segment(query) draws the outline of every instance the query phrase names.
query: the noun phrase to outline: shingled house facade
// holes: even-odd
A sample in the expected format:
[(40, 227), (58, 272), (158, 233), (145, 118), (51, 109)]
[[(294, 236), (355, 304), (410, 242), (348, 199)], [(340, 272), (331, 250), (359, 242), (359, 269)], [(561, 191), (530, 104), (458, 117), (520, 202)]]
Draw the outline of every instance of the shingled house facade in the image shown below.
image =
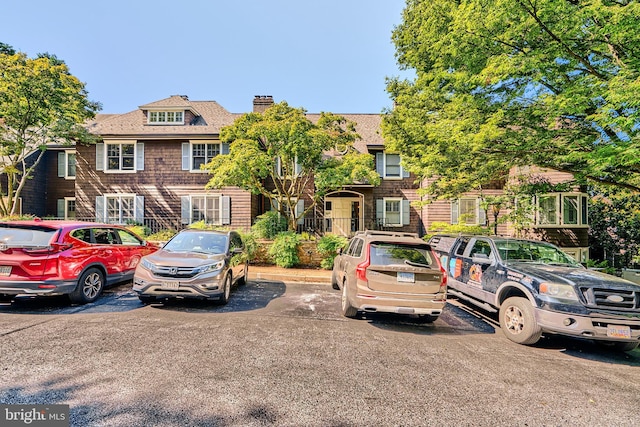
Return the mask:
[[(129, 113), (112, 115), (100, 114), (87, 127), (102, 139), (99, 144), (70, 147), (52, 147), (39, 172), (23, 196), (23, 213), (115, 223), (141, 223), (156, 231), (164, 229), (180, 229), (198, 221), (239, 229), (248, 229), (257, 216), (272, 208), (271, 201), (236, 187), (228, 187), (218, 190), (204, 190), (210, 176), (199, 168), (215, 156), (228, 153), (229, 147), (218, 138), (222, 127), (232, 124), (241, 114), (231, 113), (214, 101), (192, 101), (186, 96), (175, 96), (143, 105)], [(341, 114), (347, 119), (356, 123), (356, 130), (361, 138), (354, 144), (357, 151), (374, 155), (376, 169), (382, 179), (378, 186), (354, 183), (330, 194), (300, 221), (298, 229), (320, 234), (333, 233), (348, 236), (363, 229), (382, 229), (415, 232), (424, 236), (434, 222), (456, 223), (463, 222), (470, 225), (484, 225), (488, 222), (478, 193), (470, 192), (454, 200), (420, 204), (419, 188), (425, 184), (403, 170), (400, 155), (386, 151), (380, 132), (381, 116), (377, 114)], [(587, 194), (576, 192), (544, 195), (536, 200), (537, 211), (533, 226), (526, 235), (556, 243), (579, 260), (585, 261), (588, 253)], [(547, 170), (536, 170), (538, 174), (555, 183), (571, 180), (571, 176)], [(261, 112), (274, 103), (271, 96), (255, 96), (252, 111)], [(513, 235), (515, 230), (508, 224), (500, 224), (498, 234)], [(503, 184), (484, 190), (484, 195), (503, 194)], [(309, 207), (310, 200), (301, 198), (298, 209)], [(317, 121), (319, 114), (308, 114), (310, 120)], [(45, 183), (35, 182), (46, 175)]]

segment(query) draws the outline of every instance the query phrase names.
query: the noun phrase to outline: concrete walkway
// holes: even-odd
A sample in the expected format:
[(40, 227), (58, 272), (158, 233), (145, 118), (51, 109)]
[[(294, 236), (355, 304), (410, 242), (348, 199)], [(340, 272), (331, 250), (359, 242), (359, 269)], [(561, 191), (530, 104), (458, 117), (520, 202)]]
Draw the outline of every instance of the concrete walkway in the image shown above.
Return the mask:
[(285, 268), (269, 265), (253, 265), (249, 264), (249, 280), (262, 280), (271, 281), (292, 282), (321, 283), (330, 284), (331, 278), (331, 270), (326, 270), (318, 268)]

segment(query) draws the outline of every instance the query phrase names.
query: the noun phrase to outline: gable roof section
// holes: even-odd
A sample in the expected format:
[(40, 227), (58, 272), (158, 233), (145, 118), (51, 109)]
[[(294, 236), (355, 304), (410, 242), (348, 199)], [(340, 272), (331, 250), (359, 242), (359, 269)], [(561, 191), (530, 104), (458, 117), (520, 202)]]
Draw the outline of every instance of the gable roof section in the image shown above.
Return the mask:
[[(361, 139), (356, 140), (353, 147), (360, 152), (367, 153), (370, 146), (384, 148), (384, 140), (382, 136), (380, 127), (382, 120), (381, 114), (336, 114), (345, 118), (345, 119), (356, 123), (356, 131), (360, 136)], [(307, 118), (316, 124), (319, 119), (321, 114), (306, 114)]]
[[(207, 135), (218, 135), (222, 127), (232, 124), (238, 115), (230, 113), (215, 101), (190, 101), (185, 97), (176, 95), (165, 99), (140, 106), (137, 110), (122, 114), (113, 114), (107, 115), (99, 114), (91, 121), (86, 126), (91, 133), (107, 137), (136, 137), (140, 139), (182, 136)], [(147, 125), (144, 110), (151, 109), (156, 111), (165, 108), (175, 110), (177, 107), (192, 111), (198, 118), (191, 124), (179, 124)]]

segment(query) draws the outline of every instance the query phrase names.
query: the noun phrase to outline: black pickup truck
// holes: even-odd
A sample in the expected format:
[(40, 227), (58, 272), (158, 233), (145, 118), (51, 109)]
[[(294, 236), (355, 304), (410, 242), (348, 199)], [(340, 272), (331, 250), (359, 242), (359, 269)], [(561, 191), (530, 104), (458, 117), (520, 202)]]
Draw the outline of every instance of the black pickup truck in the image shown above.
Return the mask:
[(610, 275), (587, 269), (553, 245), (544, 242), (503, 237), (473, 236), (449, 236), (435, 235), (428, 241), (439, 257), (448, 274), (448, 293), (492, 312), (498, 312), (501, 329), (509, 339), (517, 343), (530, 345), (536, 343), (544, 333), (559, 334), (597, 340), (620, 351), (630, 351), (636, 348), (640, 341), (640, 286), (632, 282)]

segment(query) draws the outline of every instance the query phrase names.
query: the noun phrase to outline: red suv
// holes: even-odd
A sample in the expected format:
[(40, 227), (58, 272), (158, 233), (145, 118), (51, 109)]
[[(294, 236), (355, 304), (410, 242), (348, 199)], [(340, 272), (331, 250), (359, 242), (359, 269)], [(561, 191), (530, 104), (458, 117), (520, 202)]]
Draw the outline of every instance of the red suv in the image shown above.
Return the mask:
[(142, 256), (155, 252), (158, 248), (154, 245), (148, 243), (126, 228), (116, 225), (69, 221), (37, 220), (0, 222), (0, 299), (9, 300), (18, 295), (68, 295), (73, 303), (83, 304), (95, 301), (100, 295), (104, 287), (132, 279), (136, 267)]

